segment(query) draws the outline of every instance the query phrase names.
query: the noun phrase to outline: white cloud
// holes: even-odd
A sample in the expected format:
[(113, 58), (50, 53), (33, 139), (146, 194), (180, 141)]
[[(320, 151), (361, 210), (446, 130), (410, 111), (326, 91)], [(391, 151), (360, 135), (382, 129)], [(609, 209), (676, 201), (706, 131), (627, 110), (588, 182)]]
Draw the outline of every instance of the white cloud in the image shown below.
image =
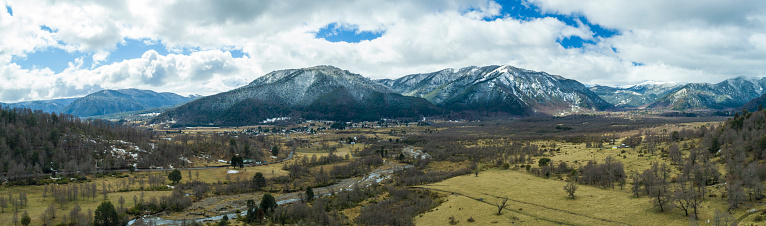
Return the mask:
[(79, 59), (62, 72), (57, 74), (48, 69), (23, 69), (15, 63), (0, 67), (0, 96), (5, 101), (16, 101), (38, 99), (47, 99), (82, 96), (103, 89), (136, 88), (154, 90), (160, 92), (168, 91), (186, 95), (203, 93), (207, 94), (229, 90), (255, 79), (262, 71), (252, 67), (248, 58), (233, 58), (230, 53), (217, 50), (212, 50), (196, 52), (189, 55), (180, 55), (172, 54), (163, 56), (150, 49), (141, 58), (128, 60), (108, 65), (102, 66), (92, 70), (80, 68), (83, 59)]
[(603, 40), (601, 45), (617, 48), (616, 57), (621, 60), (646, 64), (646, 66), (628, 67), (621, 74), (638, 79), (673, 80), (687, 82), (717, 82), (734, 76), (765, 76), (766, 66), (761, 59), (766, 59), (763, 42), (766, 32), (766, 2), (741, 0), (731, 1), (699, 0), (666, 1), (658, 0), (636, 1), (603, 1), (589, 0), (577, 1), (555, 0), (530, 0), (547, 12), (585, 16), (592, 23), (619, 30), (620, 34)]
[(101, 51), (101, 52), (94, 53), (92, 56), (93, 67), (97, 66), (98, 65), (102, 62), (105, 61), (110, 54), (110, 53), (105, 51)]
[[(720, 2), (716, 1), (602, 1), (528, 0), (547, 12), (585, 16), (588, 21), (620, 31), (618, 35), (608, 38), (596, 38), (586, 25), (570, 26), (554, 18), (523, 20), (500, 16), (500, 5), (490, 0), (418, 1), (401, 0), (393, 1), (215, 1), (211, 0), (165, 1), (134, 0), (116, 1), (79, 0), (75, 1), (8, 1), (15, 15), (0, 13), (0, 32), (6, 35), (0, 38), (0, 101), (11, 101), (83, 95), (94, 90), (109, 88), (140, 88), (189, 94), (211, 94), (242, 85), (272, 70), (330, 64), (374, 78), (393, 78), (412, 73), (428, 72), (450, 67), (476, 65), (505, 64), (562, 75), (585, 83), (618, 84), (649, 79), (716, 82), (737, 75), (762, 75), (766, 66), (761, 59), (766, 59), (766, 17), (763, 4), (757, 1)], [(45, 48), (58, 48), (92, 54), (93, 68), (81, 68), (82, 57), (63, 72), (55, 73), (45, 69), (21, 69), (9, 60)], [(189, 55), (171, 54), (164, 57), (150, 50), (140, 58), (100, 66), (116, 47), (127, 38), (161, 43), (175, 53), (184, 48), (201, 50)], [(334, 43), (315, 37), (316, 32), (332, 23), (354, 26), (361, 31), (384, 31), (382, 38), (356, 43)], [(598, 42), (578, 49), (565, 49), (556, 42), (571, 35)], [(227, 49), (241, 49), (248, 57), (232, 58)], [(56, 31), (52, 33), (41, 30), (44, 25)], [(634, 67), (633, 62), (646, 64)]]

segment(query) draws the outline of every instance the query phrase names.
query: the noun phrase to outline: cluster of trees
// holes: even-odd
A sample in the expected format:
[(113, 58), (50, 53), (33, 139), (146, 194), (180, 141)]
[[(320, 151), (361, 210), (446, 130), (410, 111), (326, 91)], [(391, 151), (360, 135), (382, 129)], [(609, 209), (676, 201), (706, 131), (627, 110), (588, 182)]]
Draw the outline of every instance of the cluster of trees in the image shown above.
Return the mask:
[(14, 212), (18, 212), (23, 207), (27, 206), (28, 202), (26, 192), (22, 191), (15, 196), (11, 193), (9, 191), (7, 198), (5, 197), (0, 196), (0, 212), (4, 213), (6, 207), (10, 207)]
[(412, 225), (412, 220), (416, 215), (429, 210), (437, 204), (434, 200), (435, 195), (427, 191), (417, 190), (411, 190), (407, 188), (402, 188), (388, 187), (390, 198), (365, 207), (356, 219), (356, 222), (363, 225)]
[[(43, 188), (43, 198), (45, 199), (49, 193), (53, 197), (54, 201), (60, 205), (65, 205), (71, 202), (79, 200), (81, 198), (85, 199), (90, 198), (94, 201), (99, 194), (97, 183), (93, 182), (91, 183), (69, 184), (55, 184), (45, 185)], [(108, 192), (107, 190), (102, 189), (101, 193)]]
[(135, 205), (126, 211), (128, 214), (138, 215), (148, 211), (149, 212), (159, 212), (164, 210), (175, 211), (181, 211), (187, 207), (192, 205), (191, 197), (185, 195), (182, 189), (183, 186), (177, 186), (170, 195), (162, 196), (158, 199), (157, 197), (153, 197), (146, 201), (142, 191), (140, 198), (134, 197), (134, 201)]

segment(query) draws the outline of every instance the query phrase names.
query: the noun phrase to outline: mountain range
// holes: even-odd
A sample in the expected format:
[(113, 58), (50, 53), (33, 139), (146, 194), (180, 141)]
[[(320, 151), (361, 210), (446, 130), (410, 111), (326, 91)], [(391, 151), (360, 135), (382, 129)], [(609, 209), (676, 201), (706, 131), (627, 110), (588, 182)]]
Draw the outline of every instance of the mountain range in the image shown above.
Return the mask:
[(681, 110), (704, 110), (708, 109), (719, 110), (738, 108), (742, 106), (749, 101), (762, 95), (766, 86), (766, 78), (759, 78), (737, 77), (714, 84), (706, 83), (690, 83), (674, 88), (673, 91), (655, 101), (646, 107), (654, 109)]
[(424, 116), (444, 114), (443, 110), (421, 98), (404, 96), (381, 84), (357, 74), (331, 66), (317, 66), (308, 68), (281, 70), (269, 73), (256, 79), (248, 85), (226, 92), (198, 99), (174, 109), (167, 111), (155, 118), (154, 122), (172, 121), (180, 125), (242, 125), (255, 124), (270, 118), (285, 117), (300, 117), (308, 119), (324, 119), (340, 121), (361, 120), (375, 121), (384, 118), (417, 118)]
[(590, 90), (617, 107), (662, 110), (684, 111), (689, 110), (723, 110), (739, 108), (749, 101), (764, 94), (766, 86), (766, 78), (735, 77), (715, 84), (707, 83), (695, 83), (679, 84), (671, 82), (661, 82), (649, 81), (631, 86), (614, 87), (597, 85), (590, 87)]
[(517, 68), (506, 65), (480, 67), (472, 66), (459, 69), (446, 69), (429, 73), (408, 75), (395, 80), (379, 80), (379, 82), (390, 87), (395, 91), (404, 95), (424, 98), (437, 106), (453, 111), (505, 112), (514, 115), (528, 115), (537, 113), (554, 114), (564, 114), (585, 111), (594, 111), (610, 109), (612, 105), (602, 99), (578, 81), (564, 78), (560, 76)]
[(153, 122), (169, 122), (179, 125), (244, 125), (257, 124), (269, 119), (285, 117), (341, 121), (374, 121), (383, 118), (400, 118), (419, 119), (425, 116), (468, 115), (503, 115), (518, 116), (541, 115), (562, 115), (625, 108), (681, 111), (690, 110), (726, 110), (744, 107), (751, 110), (766, 103), (764, 92), (766, 78), (735, 77), (715, 84), (705, 83), (693, 83), (683, 84), (649, 81), (634, 85), (617, 87), (598, 85), (588, 87), (577, 81), (560, 76), (503, 65), (473, 66), (456, 69), (445, 69), (428, 73), (406, 75), (400, 78), (375, 80), (331, 66), (319, 66), (297, 69), (278, 70), (259, 77), (243, 87), (206, 97), (193, 96), (185, 97), (176, 94), (134, 89), (104, 90), (79, 98), (60, 99), (44, 101), (31, 101), (0, 105), (6, 107), (21, 107), (86, 117), (154, 109), (158, 112), (169, 109), (155, 118)]
[(635, 85), (618, 87), (597, 85), (590, 87), (589, 89), (608, 102), (618, 107), (629, 108), (635, 108), (644, 107), (650, 104), (673, 91), (679, 84), (672, 82), (666, 82), (646, 81)]
[(96, 92), (80, 98), (73, 98), (35, 101), (31, 101), (7, 104), (0, 104), (1, 106), (11, 108), (29, 108), (33, 110), (39, 110), (46, 112), (64, 113), (82, 117), (86, 117), (106, 115), (117, 113), (147, 110), (149, 109), (173, 106), (190, 101), (199, 97), (197, 96), (184, 97), (177, 94), (165, 92), (159, 93), (150, 90), (128, 89), (121, 89), (119, 90), (104, 90)]
[(13, 103), (0, 103), (0, 106), (8, 108), (28, 108), (34, 110), (40, 110), (44, 112), (50, 113), (54, 112), (59, 113), (63, 113), (63, 109), (70, 105), (73, 102), (80, 98), (64, 98), (62, 99), (44, 100), (28, 101)]

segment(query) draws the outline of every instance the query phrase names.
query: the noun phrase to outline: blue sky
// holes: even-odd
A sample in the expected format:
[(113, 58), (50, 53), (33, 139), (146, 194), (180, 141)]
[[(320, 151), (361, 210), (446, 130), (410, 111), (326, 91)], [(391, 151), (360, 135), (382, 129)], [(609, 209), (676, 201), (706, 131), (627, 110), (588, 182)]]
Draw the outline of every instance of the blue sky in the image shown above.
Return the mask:
[(766, 21), (756, 18), (766, 18), (766, 2), (738, 0), (723, 2), (712, 0), (679, 0), (671, 4), (665, 1), (535, 0), (446, 0), (437, 2), (400, 0), (381, 1), (369, 0), (352, 1), (332, 0), (320, 2), (308, 0), (286, 0), (279, 4), (251, 1), (180, 0), (172, 2), (151, 2), (120, 0), (109, 1), (87, 0), (79, 1), (5, 0), (6, 11), (0, 14), (0, 31), (7, 35), (0, 37), (0, 102), (8, 102), (81, 96), (102, 89), (136, 88), (167, 92), (208, 95), (233, 89), (273, 70), (332, 65), (372, 78), (395, 78), (410, 74), (436, 71), (446, 68), (503, 64), (560, 75), (588, 84), (623, 85), (650, 80), (685, 82), (716, 82), (736, 76), (763, 76), (766, 70)]

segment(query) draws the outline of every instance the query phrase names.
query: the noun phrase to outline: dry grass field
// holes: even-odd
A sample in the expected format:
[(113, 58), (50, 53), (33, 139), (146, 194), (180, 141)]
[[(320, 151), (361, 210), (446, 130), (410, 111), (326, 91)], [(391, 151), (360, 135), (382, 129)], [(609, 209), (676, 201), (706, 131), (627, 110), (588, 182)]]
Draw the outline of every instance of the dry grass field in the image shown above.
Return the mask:
[[(672, 210), (662, 213), (653, 208), (649, 198), (643, 197), (637, 199), (631, 196), (628, 190), (612, 189), (603, 189), (590, 186), (579, 186), (574, 199), (569, 199), (563, 188), (566, 182), (557, 180), (540, 178), (521, 171), (492, 169), (480, 173), (478, 177), (472, 175), (460, 176), (437, 183), (421, 186), (423, 188), (442, 192), (447, 195), (447, 201), (431, 211), (418, 217), (415, 222), (419, 225), (444, 225), (449, 223), (449, 217), (454, 216), (463, 225), (470, 225), (465, 221), (472, 216), (479, 226), (494, 222), (501, 224), (518, 223), (524, 225), (564, 224), (569, 225), (688, 225), (688, 219), (680, 211)], [(700, 214), (700, 221), (711, 219), (716, 209), (725, 209), (725, 203), (719, 199), (710, 199), (702, 203)], [(501, 216), (495, 215), (498, 208), (494, 205), (500, 201), (500, 196), (509, 198), (508, 205)]]

